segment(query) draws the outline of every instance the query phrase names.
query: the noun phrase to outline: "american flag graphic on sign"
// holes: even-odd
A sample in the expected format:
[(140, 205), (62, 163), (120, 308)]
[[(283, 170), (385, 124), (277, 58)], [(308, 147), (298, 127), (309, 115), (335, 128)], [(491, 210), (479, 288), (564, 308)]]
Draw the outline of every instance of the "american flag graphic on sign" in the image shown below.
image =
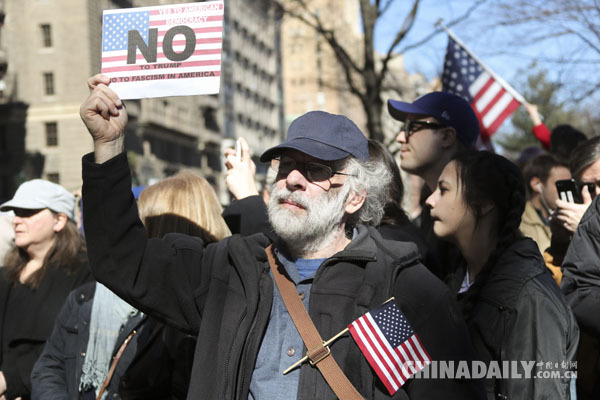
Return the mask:
[(394, 300), (391, 300), (369, 312), (352, 322), (348, 327), (353, 338), (370, 364), (384, 384), (391, 396), (412, 376), (431, 363), (431, 359), (420, 340)]
[(161, 81), (164, 87), (175, 80), (195, 78), (216, 78), (218, 83), (220, 72), (222, 45), (223, 3), (219, 0), (210, 2), (126, 9), (105, 10), (103, 14), (102, 47), (102, 73), (112, 78), (112, 82), (123, 83)]
[(442, 79), (443, 90), (463, 97), (471, 104), (479, 120), (481, 139), (485, 142), (489, 141), (490, 137), (511, 114), (519, 107), (520, 103), (503, 87), (503, 83), (496, 79), (472, 57), (455, 41), (449, 37)]

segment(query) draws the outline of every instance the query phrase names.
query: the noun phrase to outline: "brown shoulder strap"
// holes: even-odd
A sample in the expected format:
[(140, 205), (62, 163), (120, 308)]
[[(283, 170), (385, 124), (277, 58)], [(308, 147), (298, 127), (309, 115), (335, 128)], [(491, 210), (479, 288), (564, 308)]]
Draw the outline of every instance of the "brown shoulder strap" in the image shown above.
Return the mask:
[(311, 364), (316, 366), (338, 398), (342, 400), (365, 400), (348, 379), (334, 359), (330, 354), (329, 346), (326, 346), (298, 295), (295, 285), (282, 272), (278, 267), (271, 244), (266, 249), (266, 251), (273, 276), (288, 311), (308, 350), (307, 355)]
[(104, 391), (105, 391), (109, 384), (116, 368), (116, 366), (122, 355), (125, 349), (133, 337), (137, 333), (134, 329), (127, 337), (122, 344), (119, 349), (117, 353), (114, 357), (104, 382), (100, 390), (96, 400), (100, 400), (102, 397)]

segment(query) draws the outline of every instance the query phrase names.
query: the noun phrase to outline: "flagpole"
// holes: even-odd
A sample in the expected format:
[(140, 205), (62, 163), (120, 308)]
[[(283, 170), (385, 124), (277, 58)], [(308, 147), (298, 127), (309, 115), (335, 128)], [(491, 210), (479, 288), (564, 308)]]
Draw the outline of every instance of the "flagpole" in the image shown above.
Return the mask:
[[(326, 347), (349, 330), (350, 329), (346, 328), (327, 341), (323, 343), (323, 347)], [(308, 358), (308, 356), (304, 356), (304, 357), (295, 363), (283, 372), (284, 376), (299, 365), (306, 361)]]
[(467, 47), (452, 31), (443, 24), (441, 19), (436, 22), (435, 27), (439, 26), (476, 61), (497, 81), (501, 84), (501, 86), (515, 98), (519, 103), (523, 104), (528, 103), (522, 95), (521, 95), (501, 77), (492, 70), (484, 63), (471, 51)]
[[(323, 341), (323, 347), (326, 347), (344, 334), (349, 331), (349, 328), (346, 328), (340, 332), (327, 341)], [(285, 375), (308, 359), (308, 356), (304, 356), (304, 357), (295, 363), (283, 372), (283, 375)], [(395, 299), (395, 297), (391, 297), (381, 304), (385, 304)]]

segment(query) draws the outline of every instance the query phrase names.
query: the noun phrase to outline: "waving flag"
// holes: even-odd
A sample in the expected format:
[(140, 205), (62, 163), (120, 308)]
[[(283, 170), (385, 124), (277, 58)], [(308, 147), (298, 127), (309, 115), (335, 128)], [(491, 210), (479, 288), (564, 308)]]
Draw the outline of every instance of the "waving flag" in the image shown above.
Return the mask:
[(522, 99), (514, 90), (488, 68), (482, 64), (466, 49), (453, 38), (449, 36), (442, 80), (443, 90), (463, 97), (471, 104), (480, 122), (481, 139), (486, 143), (492, 135), (500, 126), (519, 106)]
[(393, 299), (387, 302), (362, 316), (348, 326), (351, 335), (391, 395), (395, 393), (409, 378), (431, 363), (431, 359), (418, 337)]

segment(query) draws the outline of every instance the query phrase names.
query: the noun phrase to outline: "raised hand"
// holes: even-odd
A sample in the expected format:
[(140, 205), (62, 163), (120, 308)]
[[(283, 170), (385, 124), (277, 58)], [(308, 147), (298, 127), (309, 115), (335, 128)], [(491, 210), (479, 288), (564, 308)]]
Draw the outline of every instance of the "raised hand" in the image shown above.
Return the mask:
[(123, 151), (125, 127), (128, 119), (124, 104), (115, 92), (108, 87), (110, 83), (110, 79), (104, 75), (100, 74), (90, 78), (87, 83), (91, 93), (84, 103), (80, 106), (80, 115), (94, 141), (94, 151), (97, 164), (101, 163), (115, 156)]
[(583, 204), (570, 203), (559, 199), (556, 201), (557, 209), (555, 212), (555, 218), (560, 221), (563, 227), (571, 233), (575, 232), (580, 221), (592, 201), (591, 195), (586, 184), (582, 190)]
[(258, 191), (256, 187), (255, 178), (256, 167), (251, 158), (249, 146), (245, 139), (240, 138), (242, 152), (241, 161), (238, 161), (235, 150), (231, 148), (225, 150), (225, 154), (226, 160), (225, 164), (227, 168), (226, 177), (226, 183), (228, 188), (233, 195), (237, 200), (254, 195), (258, 195)]

